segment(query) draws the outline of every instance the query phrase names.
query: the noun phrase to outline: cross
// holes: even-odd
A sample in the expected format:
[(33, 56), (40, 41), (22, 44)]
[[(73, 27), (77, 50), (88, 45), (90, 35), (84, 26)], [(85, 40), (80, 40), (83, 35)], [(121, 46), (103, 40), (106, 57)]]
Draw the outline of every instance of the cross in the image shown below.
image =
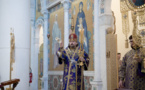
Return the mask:
[(126, 13), (123, 17), (126, 19), (127, 17)]
[(141, 33), (141, 34), (144, 38), (145, 34), (145, 31), (142, 30)]

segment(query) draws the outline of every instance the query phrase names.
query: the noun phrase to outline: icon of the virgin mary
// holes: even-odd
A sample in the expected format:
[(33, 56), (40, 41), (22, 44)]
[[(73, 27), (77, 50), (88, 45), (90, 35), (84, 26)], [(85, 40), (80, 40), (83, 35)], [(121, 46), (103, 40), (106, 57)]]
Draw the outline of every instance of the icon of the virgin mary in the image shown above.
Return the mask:
[(83, 2), (80, 2), (79, 5), (79, 11), (77, 15), (76, 23), (75, 28), (75, 32), (78, 37), (78, 43), (79, 41), (79, 36), (80, 34), (79, 29), (79, 25), (82, 24), (82, 28), (84, 29), (84, 39), (85, 37), (83, 46), (86, 53), (89, 53), (89, 39), (88, 34), (86, 21), (85, 16), (85, 14), (83, 10)]

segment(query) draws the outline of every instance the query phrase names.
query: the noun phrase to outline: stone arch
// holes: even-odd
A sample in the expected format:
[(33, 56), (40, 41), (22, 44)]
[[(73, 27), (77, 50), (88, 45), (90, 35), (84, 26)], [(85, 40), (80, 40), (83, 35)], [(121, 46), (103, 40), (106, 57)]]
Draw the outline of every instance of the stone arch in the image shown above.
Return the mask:
[(38, 56), (40, 47), (39, 46), (39, 39), (40, 29), (42, 26), (43, 30), (44, 33), (44, 18), (41, 16), (36, 20), (34, 28), (34, 33), (33, 37), (32, 37), (34, 42), (33, 43), (33, 48), (32, 46), (33, 49), (31, 50), (34, 50), (33, 58), (34, 60), (33, 59), (31, 63), (33, 63), (32, 67), (33, 79), (33, 83), (32, 81), (33, 85), (32, 88), (36, 90), (38, 90)]
[[(35, 36), (34, 34), (35, 38), (38, 38), (39, 36), (39, 30), (41, 26), (44, 28), (44, 23), (44, 19), (41, 15), (36, 21), (35, 26)], [(43, 33), (44, 31), (44, 30), (43, 28)]]

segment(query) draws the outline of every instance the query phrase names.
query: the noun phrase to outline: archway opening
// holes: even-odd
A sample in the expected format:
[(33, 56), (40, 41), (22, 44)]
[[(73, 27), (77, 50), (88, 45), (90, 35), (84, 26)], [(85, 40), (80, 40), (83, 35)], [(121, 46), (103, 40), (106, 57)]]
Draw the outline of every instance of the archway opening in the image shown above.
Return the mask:
[(39, 46), (38, 59), (38, 89), (41, 90), (42, 88), (42, 84), (43, 70), (43, 41), (44, 43), (43, 38), (43, 28), (44, 27), (40, 26), (39, 31)]

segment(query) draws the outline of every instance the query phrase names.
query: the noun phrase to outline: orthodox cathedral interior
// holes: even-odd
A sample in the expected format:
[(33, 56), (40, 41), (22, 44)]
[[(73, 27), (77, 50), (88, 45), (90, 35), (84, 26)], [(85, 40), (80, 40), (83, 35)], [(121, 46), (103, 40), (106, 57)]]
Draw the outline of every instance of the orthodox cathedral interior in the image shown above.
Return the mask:
[[(127, 69), (129, 64), (127, 63), (128, 57), (133, 57), (133, 59), (139, 58), (142, 56), (140, 64), (141, 66), (141, 73), (145, 74), (145, 61), (144, 57), (145, 51), (144, 49), (145, 45), (145, 0), (80, 0), (0, 0), (0, 66), (0, 88), (3, 90), (69, 90), (77, 90), (77, 82), (79, 79), (76, 79), (75, 83), (76, 87), (72, 89), (72, 88), (69, 84), (64, 82), (66, 78), (63, 76), (65, 72), (65, 66), (64, 62), (62, 65), (57, 61), (61, 58), (58, 58), (58, 50), (60, 50), (61, 43), (63, 44), (63, 48), (67, 48), (69, 44), (70, 40), (69, 35), (73, 34), (77, 35), (77, 41), (84, 51), (89, 58), (84, 60), (89, 60), (89, 65), (87, 66), (87, 70), (81, 70), (81, 74), (80, 78), (81, 82), (83, 82), (82, 88), (78, 90), (119, 90), (120, 86), (120, 82), (122, 75), (121, 69), (125, 64)], [(125, 84), (124, 90), (145, 90), (145, 89), (138, 89), (138, 87), (132, 88), (134, 84)], [(138, 47), (131, 48), (130, 40), (129, 38), (132, 34), (133, 41)], [(141, 54), (137, 51), (127, 54), (130, 50), (137, 50), (140, 46)], [(124, 77), (122, 78), (124, 79), (130, 83), (129, 80)], [(71, 78), (79, 78), (77, 75)], [(141, 87), (145, 85), (141, 84), (137, 84)], [(68, 80), (70, 75), (68, 75), (67, 80)], [(79, 57), (82, 54), (78, 54)], [(143, 79), (145, 83), (145, 78)]]

